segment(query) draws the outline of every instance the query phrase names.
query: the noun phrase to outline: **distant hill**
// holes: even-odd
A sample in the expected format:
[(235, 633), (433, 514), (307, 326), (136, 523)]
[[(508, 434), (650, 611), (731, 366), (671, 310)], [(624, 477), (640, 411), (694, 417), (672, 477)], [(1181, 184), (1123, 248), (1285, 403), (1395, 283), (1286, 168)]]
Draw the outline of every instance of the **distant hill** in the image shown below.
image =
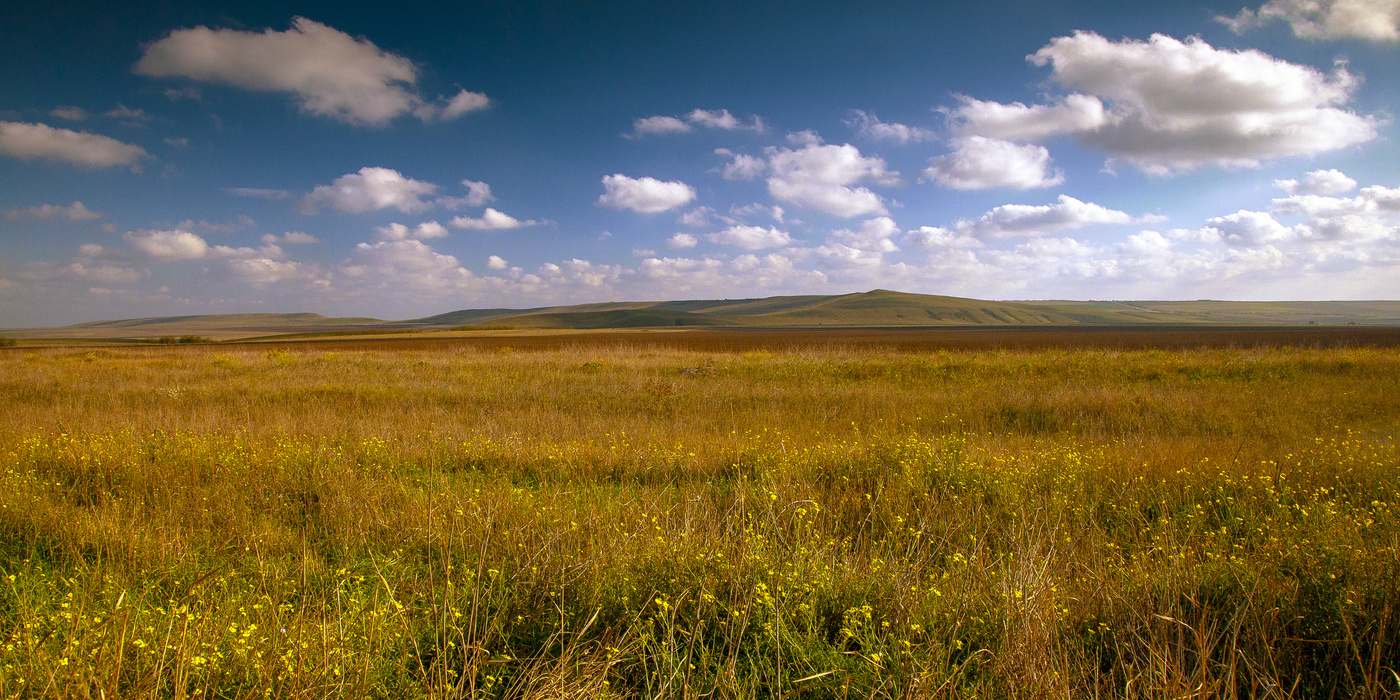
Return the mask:
[(5, 331), (5, 335), (16, 338), (89, 339), (148, 339), (166, 336), (199, 335), (219, 340), (273, 334), (288, 334), (359, 330), (384, 327), (389, 324), (378, 319), (363, 317), (332, 318), (313, 313), (239, 313), (231, 314), (175, 316), (89, 322), (55, 328), (42, 328)]
[(198, 335), (220, 340), (266, 336), (305, 336), (485, 329), (577, 329), (711, 327), (791, 328), (802, 327), (1054, 326), (1223, 324), (1236, 325), (1264, 324), (1283, 325), (1337, 324), (1400, 325), (1400, 301), (1272, 302), (1209, 301), (994, 301), (878, 290), (842, 295), (783, 296), (745, 299), (602, 303), (522, 309), (468, 309), (398, 322), (369, 318), (331, 318), (312, 313), (274, 314), (234, 314), (148, 318), (91, 322), (58, 328), (9, 330), (4, 335), (20, 339), (149, 339), (164, 336)]

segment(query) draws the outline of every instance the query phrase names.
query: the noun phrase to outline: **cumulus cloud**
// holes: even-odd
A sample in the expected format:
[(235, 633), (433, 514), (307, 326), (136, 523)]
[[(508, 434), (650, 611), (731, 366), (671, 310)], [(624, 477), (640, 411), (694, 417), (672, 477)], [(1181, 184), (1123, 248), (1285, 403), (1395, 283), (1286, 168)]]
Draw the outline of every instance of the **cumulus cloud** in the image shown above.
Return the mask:
[(1291, 195), (1295, 194), (1308, 195), (1325, 195), (1336, 194), (1351, 191), (1357, 186), (1357, 182), (1340, 171), (1334, 169), (1310, 171), (1306, 174), (1301, 182), (1294, 179), (1283, 179), (1274, 181), (1273, 185)]
[(532, 219), (523, 221), (508, 215), (493, 208), (487, 208), (481, 217), (475, 218), (463, 216), (454, 218), (449, 222), (452, 227), (480, 230), (499, 230), (519, 228), (538, 225), (540, 222)]
[(266, 257), (247, 257), (227, 260), (224, 265), (231, 276), (240, 281), (257, 286), (267, 285), (282, 282), (305, 279), (314, 275), (313, 268), (295, 261), (281, 261)]
[(677, 249), (690, 248), (698, 245), (698, 239), (694, 235), (687, 233), (677, 233), (668, 238), (667, 245), (670, 248)]
[(900, 250), (892, 238), (901, 232), (895, 221), (889, 217), (876, 217), (863, 222), (859, 228), (854, 230), (844, 229), (833, 231), (828, 240), (828, 245), (834, 242), (842, 244), (856, 250), (873, 253), (888, 253)]
[(223, 188), (224, 192), (237, 196), (270, 200), (276, 201), (288, 199), (291, 195), (289, 191), (278, 189), (252, 188)]
[(1084, 202), (1066, 195), (1060, 195), (1055, 204), (1043, 205), (1030, 205), (1012, 204), (995, 207), (976, 219), (957, 222), (956, 229), (959, 234), (981, 237), (1036, 236), (1098, 224), (1154, 223), (1163, 220), (1156, 216), (1134, 217), (1124, 212), (1110, 209), (1094, 203)]
[[(1358, 81), (1339, 64), (1329, 76), (1311, 67), (1289, 63), (1255, 50), (1235, 51), (1216, 49), (1196, 36), (1183, 41), (1157, 33), (1147, 41), (1111, 41), (1093, 32), (1080, 32), (1054, 40), (1027, 58), (1032, 64), (1051, 67), (1054, 82), (1108, 102), (1106, 122), (1075, 132), (1082, 141), (1153, 174), (1168, 174), (1201, 166), (1254, 167), (1266, 159), (1334, 151), (1376, 138), (1378, 120), (1339, 108), (1350, 100)], [(990, 119), (986, 130), (1010, 129), (1005, 123)], [(1087, 101), (1075, 110), (1081, 115), (1093, 113)], [(979, 124), (965, 120), (974, 132)], [(1012, 107), (1010, 113), (1026, 112)]]
[(271, 234), (266, 234), (260, 238), (262, 242), (267, 245), (288, 244), (299, 245), (320, 243), (320, 239), (312, 235), (298, 231), (290, 231), (281, 235)]
[(88, 114), (87, 111), (81, 108), (72, 106), (63, 106), (52, 110), (48, 113), (54, 117), (72, 121), (81, 121), (87, 118)]
[(934, 139), (935, 135), (931, 130), (898, 123), (880, 121), (876, 115), (860, 110), (852, 110), (852, 116), (846, 123), (856, 129), (863, 136), (872, 140), (886, 140), (904, 144)]
[(762, 174), (767, 168), (767, 163), (764, 159), (744, 154), (735, 153), (725, 148), (715, 149), (715, 154), (730, 157), (731, 161), (722, 168), (721, 173), (722, 177), (727, 180), (753, 180)]
[(41, 220), (56, 219), (62, 219), (70, 221), (87, 221), (101, 218), (102, 214), (88, 209), (79, 201), (75, 201), (70, 204), (61, 206), (48, 204), (12, 209), (5, 212), (6, 218), (11, 220), (22, 219), (37, 219)]
[(633, 125), (633, 135), (639, 136), (649, 134), (686, 133), (692, 131), (692, 127), (684, 121), (676, 117), (660, 115), (636, 119)]
[(898, 173), (888, 169), (883, 158), (862, 156), (856, 146), (811, 144), (799, 149), (766, 149), (771, 175), (767, 181), (769, 194), (778, 200), (834, 216), (847, 218), (887, 212), (882, 198), (866, 187), (852, 187), (858, 183), (869, 182), (888, 185), (897, 183)]
[(956, 133), (981, 136), (1010, 141), (1037, 141), (1060, 135), (1095, 130), (1108, 122), (1108, 115), (1102, 102), (1096, 97), (1080, 94), (1071, 94), (1051, 104), (1028, 106), (1019, 102), (1008, 104), (979, 100), (963, 95), (958, 96), (959, 107), (943, 110)]
[(706, 234), (705, 238), (710, 242), (725, 245), (729, 245), (750, 250), (754, 250), (787, 246), (793, 242), (788, 232), (773, 227), (765, 228), (756, 226), (736, 225), (715, 233)]
[(488, 269), (497, 270), (504, 270), (509, 267), (508, 263), (505, 259), (495, 255), (490, 255), (487, 264)]
[(134, 171), (139, 171), (141, 161), (150, 156), (143, 148), (102, 135), (52, 127), (38, 123), (0, 121), (0, 155), (27, 160), (43, 160), (51, 162), (64, 162), (88, 168), (98, 168), (122, 165), (130, 167)]
[(130, 126), (139, 126), (153, 119), (144, 110), (129, 108), (119, 102), (116, 107), (106, 112), (103, 116), (123, 121)]
[(470, 112), (486, 109), (490, 104), (490, 100), (485, 94), (462, 90), (450, 99), (440, 98), (436, 103), (426, 103), (421, 105), (414, 110), (414, 115), (426, 122), (435, 120), (444, 121), (450, 121)]
[(492, 194), (490, 186), (484, 182), (463, 180), (461, 184), (468, 188), (468, 195), (461, 197), (439, 197), (435, 202), (453, 211), (460, 206), (477, 207), (483, 206), (489, 202), (495, 201), (496, 197)]
[(770, 206), (755, 202), (744, 206), (731, 206), (729, 213), (731, 218), (725, 218), (726, 223), (745, 220), (753, 216), (763, 216), (771, 218), (779, 223), (784, 223), (785, 212), (781, 206)]
[(597, 204), (617, 209), (628, 209), (641, 213), (656, 213), (685, 205), (696, 198), (696, 192), (694, 188), (680, 181), (662, 181), (651, 177), (633, 178), (620, 174), (612, 174), (601, 179), (606, 192), (597, 199)]
[(1387, 188), (1383, 186), (1369, 186), (1359, 191), (1358, 196), (1351, 198), (1341, 198), (1301, 195), (1273, 201), (1272, 208), (1283, 211), (1288, 211), (1313, 215), (1340, 213), (1373, 213), (1393, 215), (1400, 214), (1400, 188)]
[(707, 110), (698, 108), (680, 117), (661, 115), (655, 115), (634, 120), (631, 137), (660, 134), (688, 133), (699, 127), (727, 130), (747, 130), (761, 132), (765, 129), (761, 118), (755, 116), (747, 123), (740, 120), (726, 109), (716, 110)]
[(1048, 187), (1060, 184), (1064, 181), (1063, 172), (1057, 169), (1050, 171), (1050, 155), (1045, 147), (1033, 144), (1021, 145), (1002, 140), (980, 136), (968, 136), (956, 140), (954, 153), (932, 158), (923, 175), (950, 189), (969, 190), (1008, 187), (1022, 190)]
[(387, 208), (395, 208), (404, 213), (417, 213), (430, 209), (434, 203), (422, 199), (434, 194), (437, 188), (434, 184), (407, 178), (395, 170), (379, 167), (363, 167), (358, 172), (341, 176), (328, 185), (319, 185), (302, 199), (302, 208), (305, 213), (316, 213), (319, 206), (330, 206), (338, 210), (351, 213), (361, 213)]
[(1210, 241), (1223, 241), (1235, 244), (1244, 244), (1256, 246), (1287, 241), (1297, 237), (1294, 229), (1278, 222), (1269, 213), (1241, 210), (1233, 214), (1207, 219), (1203, 239)]
[(432, 292), (459, 291), (469, 287), (475, 276), (463, 267), (454, 256), (438, 253), (421, 241), (412, 239), (358, 243), (349, 260), (338, 267), (338, 272), (364, 289), (370, 291), (389, 291), (400, 293), (409, 290)]
[(706, 227), (710, 225), (712, 216), (716, 213), (713, 208), (706, 206), (701, 206), (684, 213), (678, 220), (678, 224), (694, 228)]
[(397, 223), (392, 223), (375, 229), (374, 241), (418, 240), (442, 238), (448, 235), (446, 228), (436, 221), (428, 221), (412, 227)]
[(179, 230), (140, 230), (126, 233), (123, 237), (133, 249), (154, 260), (161, 262), (169, 262), (204, 258), (210, 249), (206, 241), (195, 233)]
[(974, 237), (947, 227), (923, 226), (918, 229), (906, 232), (904, 237), (908, 244), (916, 247), (930, 249), (978, 248), (984, 245), (981, 241)]
[(87, 259), (79, 259), (62, 268), (62, 272), (77, 279), (89, 282), (99, 282), (107, 284), (127, 284), (139, 281), (145, 276), (136, 269), (104, 261), (98, 261)]
[(302, 111), (360, 125), (383, 125), (403, 113), (414, 112), (423, 120), (448, 119), (487, 105), (486, 96), (464, 91), (442, 104), (425, 102), (414, 89), (419, 70), (408, 58), (382, 50), (365, 38), (358, 39), (321, 23), (297, 16), (287, 31), (266, 30), (257, 32), (199, 27), (177, 30), (148, 46), (135, 67), (137, 73), (154, 77), (181, 77), (203, 82), (220, 82), (252, 90), (283, 92), (295, 95)]
[(1221, 16), (1216, 18), (1237, 33), (1277, 20), (1289, 23), (1295, 35), (1302, 38), (1317, 39), (1356, 38), (1381, 42), (1400, 40), (1400, 0), (1269, 0), (1256, 11), (1246, 7), (1233, 17)]

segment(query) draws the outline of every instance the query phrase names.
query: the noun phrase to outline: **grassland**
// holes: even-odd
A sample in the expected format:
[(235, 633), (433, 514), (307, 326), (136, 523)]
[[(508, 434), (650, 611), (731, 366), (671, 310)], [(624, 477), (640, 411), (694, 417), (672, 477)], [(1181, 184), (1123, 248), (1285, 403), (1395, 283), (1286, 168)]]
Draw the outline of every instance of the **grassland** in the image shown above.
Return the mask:
[(1383, 698), (1400, 692), (1400, 530), (1400, 350), (1388, 347), (1276, 347), (1281, 339), (1222, 347), (935, 346), (824, 341), (738, 344), (733, 331), (502, 338), (489, 342), (349, 341), (279, 345), (0, 349), (0, 697), (422, 697)]

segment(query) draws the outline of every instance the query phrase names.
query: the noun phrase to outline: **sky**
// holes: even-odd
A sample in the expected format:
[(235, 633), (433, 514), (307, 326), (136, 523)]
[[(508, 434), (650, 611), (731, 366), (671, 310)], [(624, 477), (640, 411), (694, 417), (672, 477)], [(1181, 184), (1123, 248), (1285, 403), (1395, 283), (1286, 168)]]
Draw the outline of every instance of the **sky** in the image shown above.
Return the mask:
[(13, 0), (0, 5), (0, 327), (48, 326), (103, 319), (240, 312), (300, 312), (407, 319), (463, 308), (528, 307), (593, 302), (848, 293), (879, 288), (990, 299), (1400, 299), (1400, 158), (1394, 117), (1400, 110), (1400, 0), (1103, 1), (578, 3), (530, 0), (433, 4), (135, 2), (118, 4)]

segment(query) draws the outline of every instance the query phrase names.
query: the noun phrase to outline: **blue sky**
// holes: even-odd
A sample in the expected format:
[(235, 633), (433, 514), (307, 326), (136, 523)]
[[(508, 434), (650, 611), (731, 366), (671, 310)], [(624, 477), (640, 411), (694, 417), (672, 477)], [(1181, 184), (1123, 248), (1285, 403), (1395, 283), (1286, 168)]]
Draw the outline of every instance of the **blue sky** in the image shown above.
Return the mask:
[(1031, 2), (834, 4), (802, 3), (480, 3), (359, 9), (341, 3), (64, 5), (18, 0), (0, 11), (0, 328), (123, 317), (251, 311), (300, 311), (405, 318), (464, 308), (648, 299), (720, 298), (893, 289), (998, 299), (1352, 299), (1400, 296), (1400, 166), (1394, 134), (1400, 87), (1400, 0), (1224, 0), (1214, 3)]

